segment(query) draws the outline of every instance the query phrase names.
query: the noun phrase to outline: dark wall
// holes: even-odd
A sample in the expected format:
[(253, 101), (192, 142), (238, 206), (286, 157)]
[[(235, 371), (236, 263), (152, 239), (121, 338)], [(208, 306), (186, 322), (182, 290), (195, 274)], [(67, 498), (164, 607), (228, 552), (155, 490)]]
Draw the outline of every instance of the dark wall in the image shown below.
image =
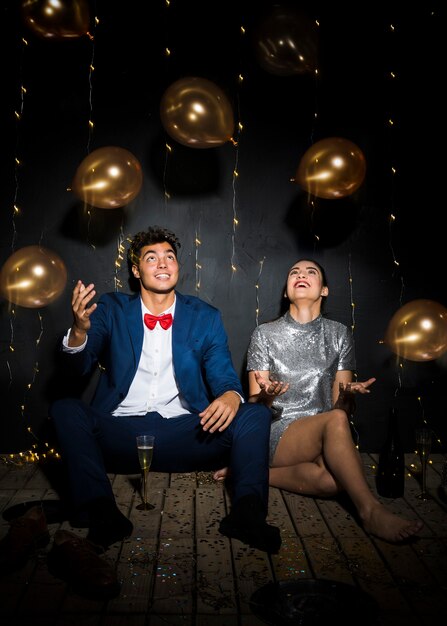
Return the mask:
[[(266, 72), (255, 59), (251, 37), (260, 15), (274, 5), (266, 2), (174, 2), (168, 9), (164, 2), (90, 2), (91, 15), (100, 18), (91, 38), (44, 40), (25, 28), (18, 9), (20, 2), (7, 1), (2, 5), (4, 44), (3, 109), (0, 262), (24, 246), (40, 244), (60, 254), (68, 270), (68, 283), (62, 296), (41, 310), (1, 303), (1, 346), (0, 377), (3, 402), (0, 453), (18, 451), (43, 441), (49, 402), (58, 395), (81, 390), (56, 369), (54, 355), (61, 336), (71, 323), (70, 294), (77, 279), (95, 283), (98, 294), (118, 288), (128, 292), (126, 263), (117, 267), (118, 245), (152, 223), (172, 228), (182, 240), (180, 291), (194, 293), (222, 310), (236, 368), (244, 379), (245, 352), (253, 327), (278, 315), (286, 270), (299, 256), (312, 255), (326, 267), (330, 288), (327, 315), (354, 327), (359, 379), (378, 377), (370, 397), (359, 397), (356, 424), (362, 450), (376, 451), (382, 443), (389, 406), (398, 405), (406, 447), (411, 450), (415, 423), (425, 417), (444, 443), (446, 357), (423, 363), (398, 359), (382, 341), (391, 316), (402, 304), (422, 297), (447, 305), (441, 269), (444, 265), (443, 189), (439, 140), (446, 118), (441, 78), (445, 19), (435, 7), (406, 9), (366, 2), (356, 9), (323, 3), (290, 3), (319, 21), (318, 75), (280, 76)], [(236, 143), (208, 149), (193, 149), (168, 138), (160, 120), (160, 100), (167, 86), (182, 76), (199, 76), (213, 81), (225, 90), (232, 104), (236, 121), (244, 124)], [(111, 210), (83, 206), (69, 189), (76, 169), (88, 152), (107, 145), (128, 148), (142, 164), (144, 178), (141, 192), (127, 207)], [(317, 140), (335, 135), (351, 140), (363, 150), (367, 165), (366, 181), (353, 195), (337, 200), (311, 198), (292, 180), (304, 151)]]

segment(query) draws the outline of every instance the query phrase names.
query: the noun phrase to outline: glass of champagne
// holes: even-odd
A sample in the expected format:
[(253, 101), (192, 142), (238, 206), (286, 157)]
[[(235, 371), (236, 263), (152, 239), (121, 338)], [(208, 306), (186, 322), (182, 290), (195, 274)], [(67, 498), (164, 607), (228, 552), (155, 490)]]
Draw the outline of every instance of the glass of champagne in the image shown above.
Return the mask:
[(148, 475), (152, 460), (154, 444), (154, 435), (138, 435), (136, 438), (139, 461), (142, 473), (143, 487), (143, 492), (142, 503), (135, 507), (139, 510), (150, 510), (156, 507), (152, 504), (147, 501), (147, 487)]
[(418, 428), (415, 432), (415, 437), (417, 448), (417, 452), (421, 462), (422, 478), (422, 489), (421, 493), (417, 495), (417, 498), (424, 500), (430, 499), (431, 497), (428, 493), (426, 487), (426, 478), (427, 464), (431, 449), (432, 439), (432, 431), (427, 428)]

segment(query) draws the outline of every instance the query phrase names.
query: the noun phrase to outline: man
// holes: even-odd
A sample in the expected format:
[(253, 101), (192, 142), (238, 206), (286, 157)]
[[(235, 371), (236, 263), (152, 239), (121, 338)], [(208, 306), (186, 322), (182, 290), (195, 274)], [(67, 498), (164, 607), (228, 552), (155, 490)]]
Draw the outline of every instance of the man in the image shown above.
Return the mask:
[(139, 285), (139, 294), (107, 293), (94, 304), (95, 286), (78, 281), (72, 295), (73, 324), (63, 342), (62, 356), (74, 373), (84, 375), (100, 364), (101, 374), (91, 406), (78, 399), (56, 400), (51, 410), (63, 461), (67, 467), (73, 505), (89, 527), (88, 540), (104, 548), (132, 534), (132, 524), (117, 508), (107, 473), (139, 473), (136, 436), (147, 433), (156, 436), (151, 469), (162, 472), (181, 472), (213, 470), (228, 461), (232, 483), (232, 509), (220, 523), (219, 532), (267, 552), (278, 552), (281, 542), (279, 530), (266, 523), (268, 496), (268, 451), (271, 414), (262, 404), (244, 403), (242, 387), (232, 364), (227, 338), (219, 311), (196, 297), (182, 295), (176, 290), (179, 274), (177, 251), (180, 244), (174, 233), (160, 227), (152, 227), (135, 235), (128, 251), (128, 259), (132, 275)]

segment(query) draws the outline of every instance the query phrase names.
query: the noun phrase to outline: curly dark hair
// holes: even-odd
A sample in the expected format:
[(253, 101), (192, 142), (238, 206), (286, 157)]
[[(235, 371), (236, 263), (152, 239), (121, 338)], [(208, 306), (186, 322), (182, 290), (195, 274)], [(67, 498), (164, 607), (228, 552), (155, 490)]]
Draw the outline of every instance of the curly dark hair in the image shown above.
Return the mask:
[(158, 226), (148, 227), (147, 231), (141, 231), (135, 234), (131, 240), (130, 246), (127, 254), (129, 263), (132, 265), (138, 265), (141, 254), (141, 249), (145, 246), (157, 243), (166, 242), (170, 244), (176, 256), (181, 244), (177, 237), (173, 232)]

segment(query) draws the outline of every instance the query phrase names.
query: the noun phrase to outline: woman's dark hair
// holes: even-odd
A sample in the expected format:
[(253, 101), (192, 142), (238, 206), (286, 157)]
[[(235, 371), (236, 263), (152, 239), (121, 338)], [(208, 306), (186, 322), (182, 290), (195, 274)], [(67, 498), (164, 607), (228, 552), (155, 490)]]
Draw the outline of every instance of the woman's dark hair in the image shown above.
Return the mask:
[[(304, 257), (297, 260), (293, 265), (299, 263), (304, 260), (308, 261), (316, 266), (320, 270), (322, 277), (322, 283), (324, 287), (328, 287), (328, 282), (326, 272), (322, 265), (314, 259), (308, 257)], [(283, 286), (282, 293), (280, 308), (280, 315), (282, 315), (288, 310), (290, 302), (287, 296), (287, 276), (285, 282)], [(322, 296), (321, 312), (323, 312), (326, 299), (327, 296)], [(287, 274), (289, 274), (290, 268)]]
[(176, 256), (178, 250), (181, 246), (180, 241), (174, 233), (164, 228), (154, 226), (149, 228), (145, 231), (141, 231), (135, 234), (131, 240), (130, 246), (127, 253), (128, 261), (130, 265), (129, 270), (132, 265), (138, 265), (142, 248), (148, 245), (166, 242), (171, 246)]

